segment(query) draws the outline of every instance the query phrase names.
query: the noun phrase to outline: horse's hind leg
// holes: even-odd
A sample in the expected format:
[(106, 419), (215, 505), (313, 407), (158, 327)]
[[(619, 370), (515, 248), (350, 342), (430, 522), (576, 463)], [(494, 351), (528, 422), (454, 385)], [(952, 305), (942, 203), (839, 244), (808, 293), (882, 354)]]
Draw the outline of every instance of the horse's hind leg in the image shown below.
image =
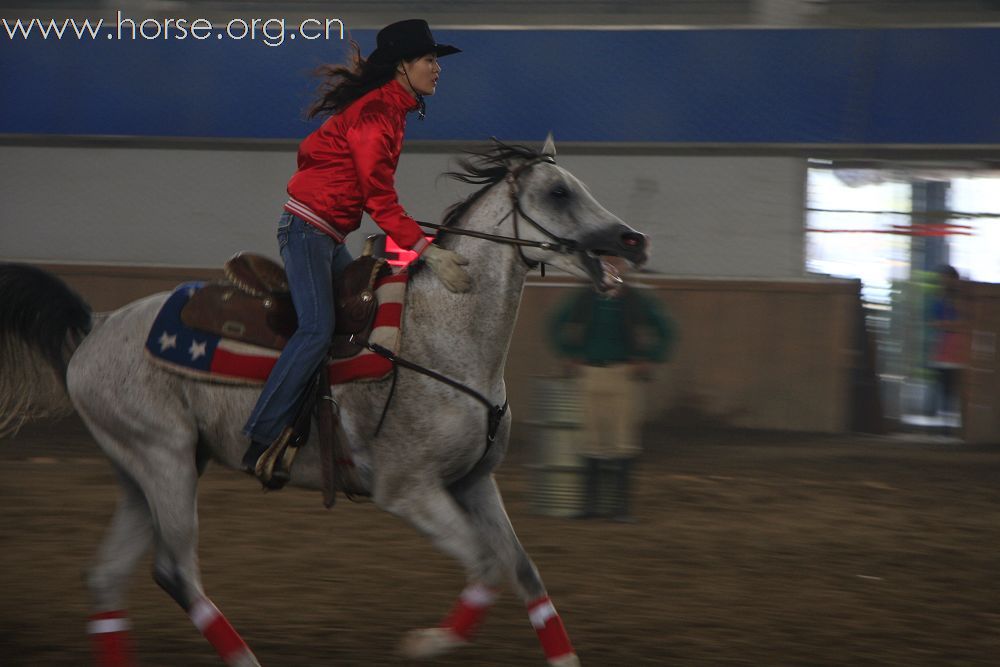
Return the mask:
[(150, 475), (143, 484), (153, 517), (156, 534), (156, 548), (154, 568), (154, 579), (183, 609), (228, 666), (240, 667), (259, 667), (259, 663), (244, 641), (225, 617), (203, 591), (197, 557), (197, 489), (198, 471), (193, 453), (161, 448), (155, 450), (159, 460), (147, 461), (149, 470), (168, 470), (169, 474)]
[(139, 488), (126, 474), (118, 471), (121, 490), (118, 506), (98, 551), (95, 563), (88, 571), (86, 579), (94, 605), (94, 612), (88, 625), (96, 661), (100, 667), (121, 667), (132, 664), (128, 632), (128, 622), (124, 606), (125, 589), (130, 575), (140, 559), (152, 543), (152, 523), (149, 509)]
[[(119, 602), (126, 572), (149, 546), (151, 534), (155, 545), (154, 579), (183, 609), (228, 665), (243, 667), (259, 667), (259, 663), (244, 642), (203, 591), (197, 559), (197, 483), (199, 474), (195, 453), (197, 432), (181, 412), (171, 413), (163, 401), (163, 414), (129, 410), (129, 405), (119, 403), (114, 414), (103, 413), (100, 419), (90, 419), (88, 413), (81, 413), (104, 451), (120, 469), (126, 496), (119, 508), (108, 537), (101, 548), (100, 566), (93, 571), (91, 580), (100, 611)], [(110, 630), (124, 621), (109, 617), (96, 625)], [(125, 556), (117, 561), (112, 555), (118, 547), (125, 549)], [(129, 665), (125, 659), (119, 662), (98, 662), (103, 666)], [(126, 544), (138, 535), (141, 545)], [(136, 533), (136, 525), (143, 526), (142, 532)], [(116, 434), (129, 433), (127, 440)], [(113, 587), (105, 582), (118, 581)]]
[[(507, 579), (526, 605), (530, 622), (536, 631), (549, 664), (561, 667), (578, 667), (579, 662), (560, 618), (549, 598), (536, 568), (517, 538), (503, 504), (499, 490), (492, 474), (469, 477), (451, 489), (453, 495), (469, 517), (485, 546), (485, 550), (491, 557), (485, 585), (494, 586)], [(461, 597), (455, 610), (462, 610), (467, 604)], [(453, 613), (452, 618), (463, 616)]]

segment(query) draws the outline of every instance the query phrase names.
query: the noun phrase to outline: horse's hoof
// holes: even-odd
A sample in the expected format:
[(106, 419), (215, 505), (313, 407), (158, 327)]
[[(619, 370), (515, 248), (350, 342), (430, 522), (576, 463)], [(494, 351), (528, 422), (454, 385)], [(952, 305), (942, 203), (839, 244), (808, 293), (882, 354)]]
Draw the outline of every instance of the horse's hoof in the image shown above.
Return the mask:
[(411, 659), (428, 659), (437, 657), (459, 646), (466, 644), (466, 641), (447, 628), (425, 628), (408, 632), (403, 641), (400, 650), (402, 655)]
[(551, 667), (581, 667), (581, 664), (576, 654), (571, 653), (549, 660), (548, 663)]
[(234, 657), (227, 663), (227, 667), (262, 667), (254, 655), (254, 654), (247, 650)]

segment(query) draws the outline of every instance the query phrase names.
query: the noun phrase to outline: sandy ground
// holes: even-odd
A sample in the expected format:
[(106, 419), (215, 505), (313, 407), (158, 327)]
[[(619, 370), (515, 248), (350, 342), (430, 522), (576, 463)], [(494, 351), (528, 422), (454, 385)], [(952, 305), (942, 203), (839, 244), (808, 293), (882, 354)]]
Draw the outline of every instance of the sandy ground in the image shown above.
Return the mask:
[[(935, 439), (663, 432), (650, 438), (637, 478), (636, 525), (554, 518), (532, 514), (528, 446), (517, 447), (498, 475), (515, 528), (538, 566), (585, 665), (1000, 665), (1000, 446), (975, 448)], [(241, 474), (210, 466), (201, 486), (201, 558), (206, 589), (267, 666), (365, 666), (409, 664), (394, 653), (404, 631), (437, 623), (465, 583), (457, 565), (434, 551), (415, 531), (372, 506), (343, 503), (326, 512), (317, 494), (293, 490), (266, 494)], [(84, 627), (89, 610), (82, 576), (113, 508), (116, 491), (109, 467), (85, 432), (73, 421), (29, 430), (0, 446), (0, 665), (88, 665), (89, 649)], [(130, 607), (139, 662), (143, 665), (217, 665), (221, 663), (181, 611), (152, 583), (148, 557), (134, 576)], [(505, 593), (474, 643), (432, 665), (542, 665), (543, 657), (520, 601)]]

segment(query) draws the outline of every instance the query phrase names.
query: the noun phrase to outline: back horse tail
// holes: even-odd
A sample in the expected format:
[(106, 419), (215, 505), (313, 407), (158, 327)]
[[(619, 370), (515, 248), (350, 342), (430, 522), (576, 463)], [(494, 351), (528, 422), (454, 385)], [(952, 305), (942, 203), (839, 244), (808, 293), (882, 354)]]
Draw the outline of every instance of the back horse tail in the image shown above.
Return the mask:
[(72, 355), (95, 324), (90, 306), (58, 277), (39, 268), (18, 263), (0, 263), (0, 437), (10, 436), (28, 421), (65, 416), (73, 411), (66, 389), (67, 366)]

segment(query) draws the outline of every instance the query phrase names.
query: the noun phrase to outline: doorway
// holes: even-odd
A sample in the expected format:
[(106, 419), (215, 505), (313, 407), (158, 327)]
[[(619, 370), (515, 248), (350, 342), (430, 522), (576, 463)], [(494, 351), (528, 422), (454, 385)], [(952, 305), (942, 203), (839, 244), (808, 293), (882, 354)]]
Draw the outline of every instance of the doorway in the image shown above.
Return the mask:
[[(948, 401), (945, 377), (957, 375), (959, 384), (968, 373), (942, 373), (940, 355), (943, 324), (934, 317), (940, 315), (945, 297), (941, 287), (940, 270), (948, 265), (955, 268), (962, 280), (961, 294), (972, 295), (971, 283), (1000, 283), (1000, 171), (951, 168), (876, 168), (842, 169), (827, 161), (810, 161), (807, 179), (805, 252), (807, 273), (861, 280), (866, 325), (877, 341), (877, 369), (883, 410), (891, 429), (960, 435), (963, 427), (962, 401)], [(974, 310), (972, 304), (957, 300), (956, 317), (960, 320)]]

